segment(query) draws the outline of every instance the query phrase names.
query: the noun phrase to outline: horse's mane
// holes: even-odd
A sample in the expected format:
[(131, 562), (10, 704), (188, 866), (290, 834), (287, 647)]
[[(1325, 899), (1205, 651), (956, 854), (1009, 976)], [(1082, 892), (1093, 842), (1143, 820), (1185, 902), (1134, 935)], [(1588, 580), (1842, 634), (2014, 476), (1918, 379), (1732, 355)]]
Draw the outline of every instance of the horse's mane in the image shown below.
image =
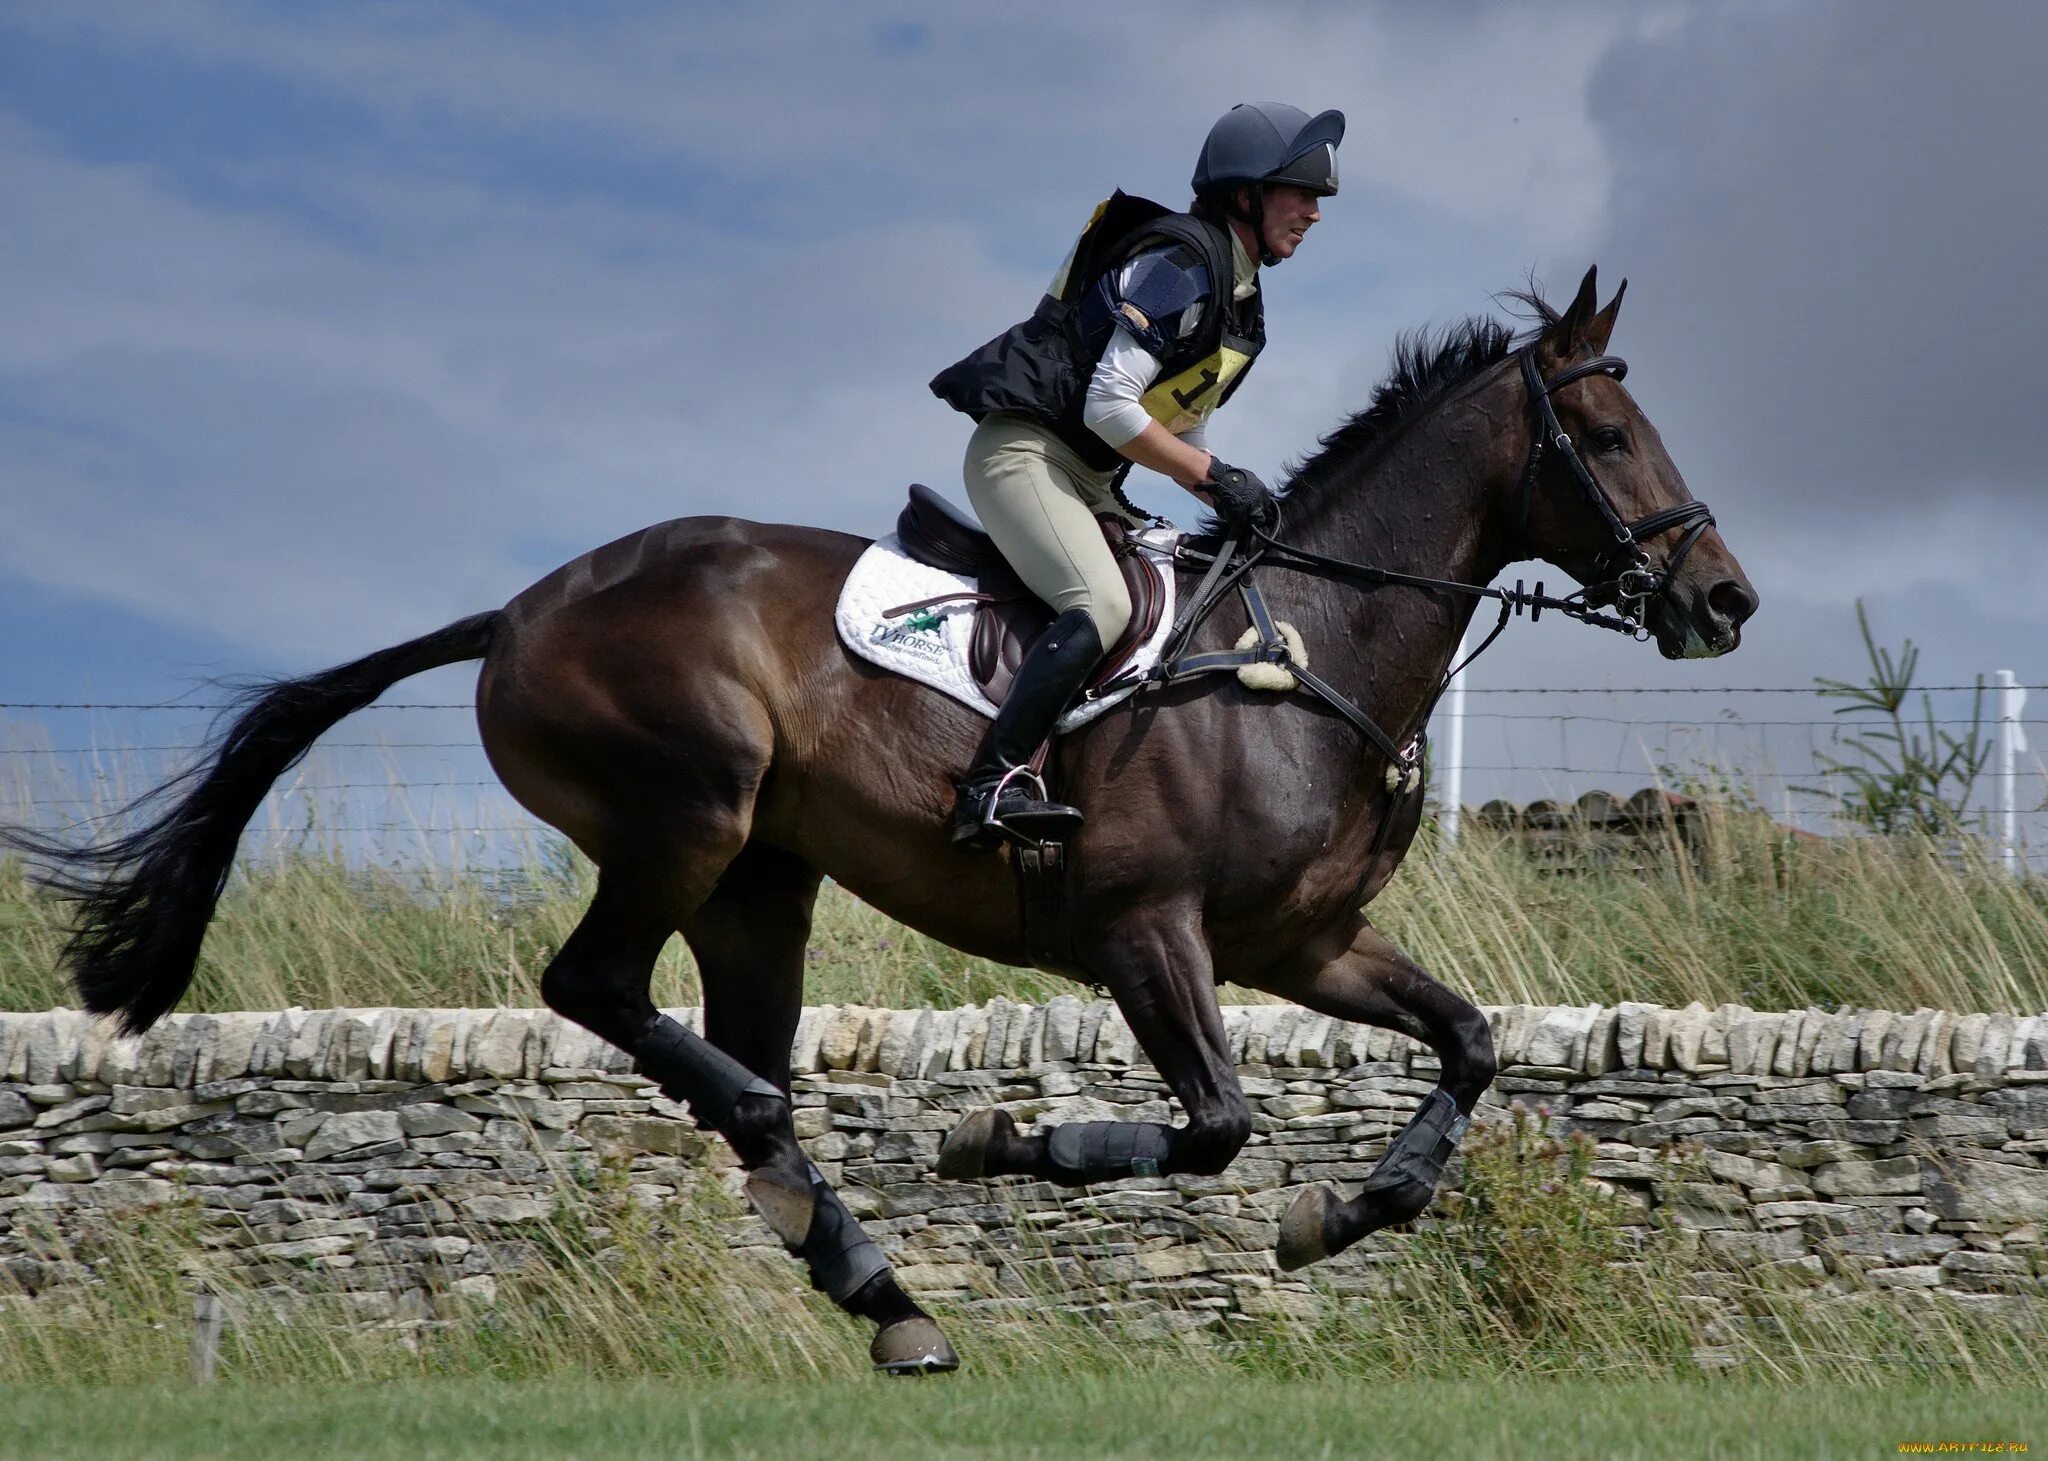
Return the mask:
[[(1291, 468), (1286, 494), (1311, 493), (1363, 457), (1382, 446), (1428, 406), (1508, 356), (1520, 341), (1512, 327), (1492, 317), (1474, 316), (1448, 326), (1403, 332), (1396, 340), (1390, 372), (1375, 389), (1369, 404), (1319, 440), (1320, 449)], [(1532, 309), (1541, 323), (1555, 322), (1557, 313), (1531, 290), (1506, 296)]]

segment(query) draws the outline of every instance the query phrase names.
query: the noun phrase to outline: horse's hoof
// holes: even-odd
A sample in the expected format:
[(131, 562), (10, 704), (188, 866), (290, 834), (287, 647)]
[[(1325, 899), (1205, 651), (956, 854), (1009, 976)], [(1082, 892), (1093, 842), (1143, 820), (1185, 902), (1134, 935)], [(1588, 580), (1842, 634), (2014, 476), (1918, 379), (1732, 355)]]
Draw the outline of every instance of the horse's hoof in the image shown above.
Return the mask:
[(950, 1133), (943, 1144), (937, 1160), (936, 1175), (943, 1180), (970, 1180), (985, 1178), (988, 1152), (993, 1142), (1014, 1132), (1015, 1124), (1007, 1112), (990, 1107), (971, 1114)]
[(1342, 1200), (1328, 1186), (1318, 1185), (1303, 1192), (1294, 1200), (1281, 1221), (1276, 1251), (1278, 1266), (1284, 1271), (1293, 1271), (1330, 1257), (1326, 1236), (1328, 1218)]
[(959, 1368), (959, 1358), (933, 1319), (920, 1315), (895, 1321), (878, 1331), (870, 1346), (871, 1359), (877, 1371), (898, 1376), (917, 1376), (950, 1372)]

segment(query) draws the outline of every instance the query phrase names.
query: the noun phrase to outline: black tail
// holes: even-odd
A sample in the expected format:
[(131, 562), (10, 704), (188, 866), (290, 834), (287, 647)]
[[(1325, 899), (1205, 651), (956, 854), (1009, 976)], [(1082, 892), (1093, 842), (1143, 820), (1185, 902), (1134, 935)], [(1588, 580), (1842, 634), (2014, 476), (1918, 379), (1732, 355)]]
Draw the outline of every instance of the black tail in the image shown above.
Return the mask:
[(434, 633), (303, 679), (257, 682), (236, 696), (237, 716), (199, 764), (138, 801), (137, 807), (175, 797), (175, 803), (138, 830), (103, 844), (74, 848), (32, 833), (0, 828), (0, 841), (51, 862), (44, 884), (77, 904), (77, 919), (64, 954), (85, 1009), (97, 1014), (119, 1014), (128, 1033), (141, 1033), (173, 1008), (191, 981), (207, 925), (228, 877), (241, 832), (276, 779), (302, 758), (321, 734), (405, 677), (486, 654), (499, 611), (468, 617)]

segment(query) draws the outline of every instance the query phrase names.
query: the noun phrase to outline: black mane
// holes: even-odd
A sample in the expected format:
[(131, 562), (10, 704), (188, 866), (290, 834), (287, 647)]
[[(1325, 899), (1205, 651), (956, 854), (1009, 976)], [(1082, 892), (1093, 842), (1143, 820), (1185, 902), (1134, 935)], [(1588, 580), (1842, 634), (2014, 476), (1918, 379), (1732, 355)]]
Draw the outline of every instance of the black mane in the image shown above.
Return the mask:
[(1286, 494), (1315, 490), (1344, 469), (1389, 440), (1422, 409), (1508, 356), (1519, 341), (1511, 327), (1491, 317), (1475, 316), (1437, 330), (1426, 328), (1401, 334), (1394, 345), (1392, 370), (1375, 390), (1369, 404), (1319, 441), (1320, 450), (1295, 465), (1290, 473)]

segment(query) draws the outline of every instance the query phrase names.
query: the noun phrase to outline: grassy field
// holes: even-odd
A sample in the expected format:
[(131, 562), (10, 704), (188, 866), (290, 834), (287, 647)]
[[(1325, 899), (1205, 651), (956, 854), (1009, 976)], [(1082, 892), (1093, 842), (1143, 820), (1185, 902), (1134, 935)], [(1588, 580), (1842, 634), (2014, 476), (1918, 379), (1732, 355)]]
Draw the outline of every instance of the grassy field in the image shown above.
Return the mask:
[(1204, 1376), (961, 1375), (939, 1383), (821, 1380), (806, 1384), (559, 1381), (537, 1386), (475, 1382), (378, 1386), (59, 1388), (0, 1387), (0, 1453), (28, 1457), (404, 1458), (818, 1457), (839, 1461), (916, 1457), (1033, 1458), (1412, 1457), (1819, 1458), (1898, 1455), (1902, 1443), (1952, 1441), (2048, 1442), (2041, 1392), (1908, 1386), (1877, 1391), (1836, 1386), (1799, 1388), (1718, 1383), (1266, 1380), (1246, 1377), (1221, 1385)]
[[(1977, 849), (1871, 837), (1796, 840), (1756, 815), (1709, 811), (1698, 857), (1652, 856), (1645, 865), (1549, 872), (1515, 849), (1476, 834), (1449, 848), (1424, 840), (1374, 907), (1375, 919), (1438, 976), (1480, 1003), (1732, 1000), (1763, 1009), (1843, 1004), (2032, 1012), (2048, 1009), (2048, 880), (2008, 878)], [(210, 932), (188, 1009), (387, 1004), (449, 1006), (538, 1005), (538, 975), (578, 920), (590, 890), (590, 870), (557, 844), (536, 843), (527, 866), (494, 876), (351, 867), (316, 848), (240, 868)], [(967, 958), (894, 924), (828, 885), (810, 940), (809, 1002), (948, 1006), (1001, 994), (1032, 1001), (1072, 989), (1063, 980)], [(65, 909), (33, 890), (21, 862), (0, 860), (0, 1008), (36, 1009), (73, 1002), (57, 968)], [(673, 940), (660, 966), (656, 995), (663, 1004), (695, 1003), (697, 989), (687, 953)]]

